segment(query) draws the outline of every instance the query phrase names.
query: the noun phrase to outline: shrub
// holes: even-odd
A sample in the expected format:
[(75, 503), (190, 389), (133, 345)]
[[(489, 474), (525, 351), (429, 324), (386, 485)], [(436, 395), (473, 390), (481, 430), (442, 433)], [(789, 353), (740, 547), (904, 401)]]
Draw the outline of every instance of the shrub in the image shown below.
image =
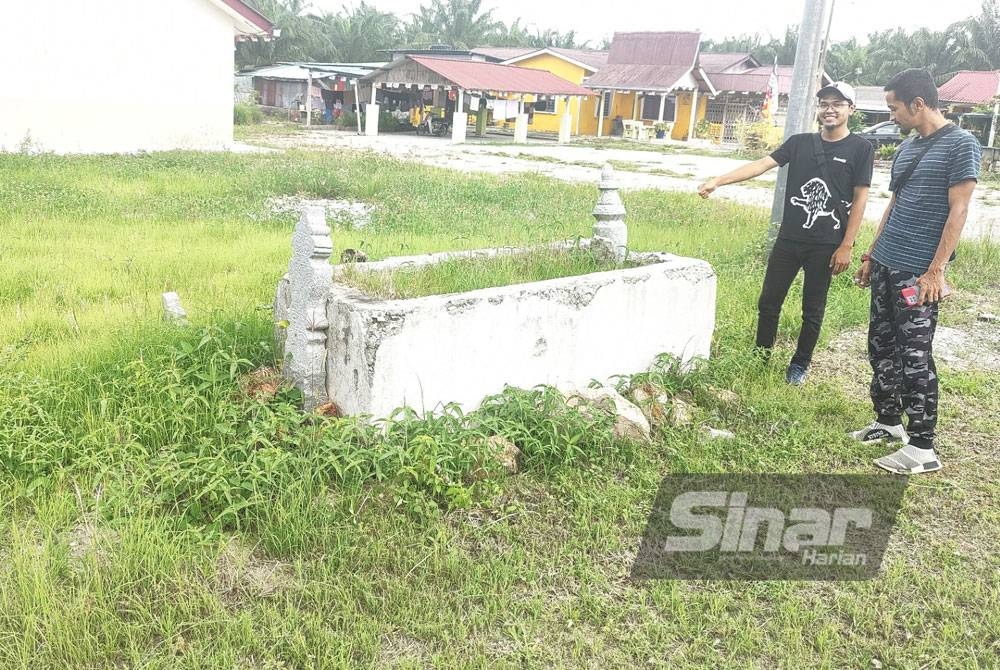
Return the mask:
[(695, 138), (700, 139), (708, 139), (710, 136), (711, 124), (707, 118), (702, 118), (695, 126)]
[(877, 149), (878, 158), (881, 160), (890, 160), (894, 158), (897, 149), (897, 145), (883, 145)]
[(357, 114), (351, 111), (344, 110), (339, 118), (335, 119), (333, 123), (336, 126), (347, 128), (357, 128)]
[(257, 124), (263, 122), (263, 113), (257, 105), (245, 103), (236, 103), (234, 106), (234, 123), (238, 125), (244, 125)]
[(856, 111), (848, 118), (848, 128), (853, 133), (862, 131), (866, 126), (864, 113), (860, 111)]
[(403, 125), (400, 121), (393, 116), (391, 112), (383, 111), (379, 115), (379, 119), (378, 128), (379, 132), (399, 132)]
[(771, 152), (779, 146), (780, 142), (779, 129), (766, 121), (760, 121), (753, 123), (741, 124), (737, 130), (740, 147), (740, 153), (744, 155), (761, 156)]

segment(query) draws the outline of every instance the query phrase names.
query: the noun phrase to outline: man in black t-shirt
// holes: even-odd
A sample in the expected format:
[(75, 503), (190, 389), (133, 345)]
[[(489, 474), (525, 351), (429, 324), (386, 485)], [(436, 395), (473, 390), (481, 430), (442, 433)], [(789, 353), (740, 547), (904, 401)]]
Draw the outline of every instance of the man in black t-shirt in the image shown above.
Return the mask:
[(854, 110), (855, 91), (848, 83), (836, 82), (818, 91), (817, 120), (822, 126), (822, 132), (793, 135), (770, 155), (707, 181), (698, 187), (699, 195), (706, 199), (717, 187), (750, 179), (776, 167), (788, 164), (786, 199), (778, 238), (770, 255), (758, 306), (759, 313), (756, 343), (768, 356), (775, 340), (782, 305), (793, 280), (801, 268), (804, 272), (802, 307), (802, 324), (795, 353), (786, 371), (786, 382), (801, 385), (805, 380), (822, 324), (831, 277), (846, 270), (852, 262), (852, 250), (863, 216), (872, 175), (874, 152), (871, 143), (850, 133), (847, 122)]

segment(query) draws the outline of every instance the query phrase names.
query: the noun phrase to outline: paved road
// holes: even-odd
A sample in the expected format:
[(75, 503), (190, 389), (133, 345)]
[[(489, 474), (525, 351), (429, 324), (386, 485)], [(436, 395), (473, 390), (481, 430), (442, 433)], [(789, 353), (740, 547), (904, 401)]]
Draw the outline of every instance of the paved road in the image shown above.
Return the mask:
[[(567, 181), (597, 183), (602, 163), (613, 161), (618, 164), (617, 175), (620, 184), (627, 189), (655, 189), (693, 192), (704, 179), (728, 171), (744, 161), (722, 155), (715, 156), (686, 153), (686, 144), (669, 142), (662, 152), (630, 148), (631, 141), (618, 140), (604, 145), (582, 144), (559, 145), (550, 141), (534, 140), (525, 145), (515, 145), (496, 138), (457, 145), (447, 139), (402, 133), (381, 135), (373, 138), (325, 128), (307, 130), (303, 134), (265, 136), (255, 140), (267, 146), (327, 150), (351, 149), (376, 151), (438, 167), (491, 173), (532, 172)], [(1000, 242), (1000, 189), (980, 186), (976, 192), (963, 238), (988, 238)], [(712, 197), (770, 208), (775, 171), (749, 182), (720, 188)], [(865, 218), (873, 222), (879, 219), (888, 201), (888, 169), (877, 166)]]

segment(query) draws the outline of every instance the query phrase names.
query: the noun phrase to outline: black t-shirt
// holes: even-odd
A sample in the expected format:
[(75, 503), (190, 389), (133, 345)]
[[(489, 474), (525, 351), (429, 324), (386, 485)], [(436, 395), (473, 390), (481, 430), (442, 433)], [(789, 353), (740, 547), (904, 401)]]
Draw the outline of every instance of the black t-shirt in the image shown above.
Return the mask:
[(852, 134), (838, 141), (822, 141), (827, 167), (832, 184), (827, 184), (816, 156), (813, 132), (793, 135), (770, 155), (780, 165), (789, 164), (784, 212), (779, 234), (779, 238), (805, 242), (838, 244), (842, 242), (847, 222), (840, 220), (834, 198), (839, 198), (844, 205), (845, 213), (849, 214), (855, 186), (870, 186), (873, 168), (874, 148), (868, 141)]

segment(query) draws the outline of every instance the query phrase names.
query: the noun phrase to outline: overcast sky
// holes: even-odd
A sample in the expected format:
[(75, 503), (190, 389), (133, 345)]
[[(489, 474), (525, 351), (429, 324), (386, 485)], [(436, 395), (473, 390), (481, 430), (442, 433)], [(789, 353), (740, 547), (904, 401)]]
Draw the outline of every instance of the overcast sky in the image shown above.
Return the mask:
[[(587, 0), (482, 0), (484, 9), (495, 8), (494, 17), (508, 24), (518, 18), (533, 31), (550, 28), (565, 32), (575, 29), (579, 39), (590, 39), (595, 43), (617, 31), (699, 30), (705, 38), (716, 39), (744, 33), (760, 33), (766, 41), (770, 36), (783, 37), (785, 25), (800, 23), (805, 0), (720, 0), (697, 2), (685, 2), (681, 0), (609, 0), (605, 2), (592, 2)], [(863, 41), (871, 31), (902, 27), (909, 31), (921, 27), (939, 30), (954, 22), (980, 13), (981, 0), (911, 0), (907, 3), (876, 0), (835, 0), (831, 39), (838, 41), (856, 36)], [(368, 0), (368, 4), (406, 18), (429, 0)], [(355, 6), (353, 0), (311, 0), (313, 10), (336, 12), (344, 5)]]

